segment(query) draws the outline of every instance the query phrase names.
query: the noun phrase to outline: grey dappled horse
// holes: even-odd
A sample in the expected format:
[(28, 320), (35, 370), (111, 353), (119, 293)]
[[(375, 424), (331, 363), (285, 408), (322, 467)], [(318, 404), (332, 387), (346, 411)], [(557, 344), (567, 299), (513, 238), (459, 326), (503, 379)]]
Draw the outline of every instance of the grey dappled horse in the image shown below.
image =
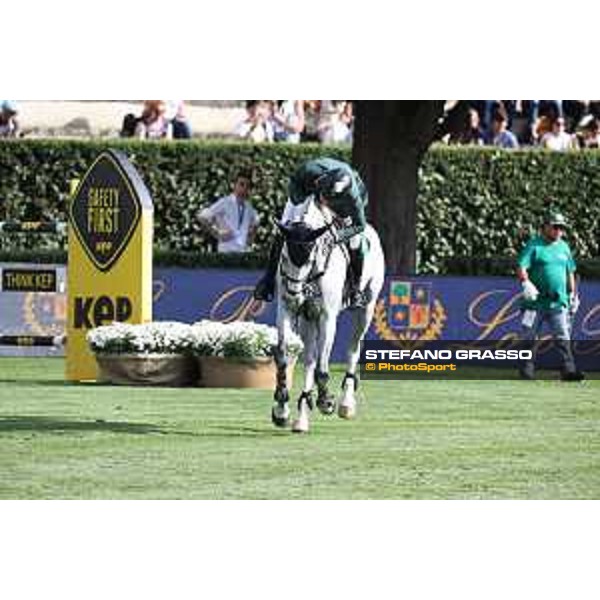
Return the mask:
[[(335, 215), (327, 208), (318, 205), (310, 199), (299, 208), (295, 217), (284, 225), (279, 225), (285, 240), (277, 276), (277, 315), (278, 345), (276, 354), (277, 368), (277, 382), (272, 410), (272, 421), (278, 427), (288, 427), (290, 418), (289, 394), (286, 370), (288, 359), (285, 350), (289, 332), (295, 330), (304, 342), (304, 360), (305, 372), (302, 392), (298, 400), (298, 414), (292, 425), (294, 432), (308, 432), (310, 427), (310, 413), (313, 407), (313, 389), (316, 382), (317, 392), (316, 405), (323, 414), (332, 414), (336, 408), (336, 400), (329, 390), (329, 361), (335, 337), (338, 316), (345, 307), (345, 295), (349, 255), (345, 245), (337, 242)], [(351, 307), (353, 333), (347, 355), (346, 373), (342, 386), (342, 394), (337, 405), (339, 417), (352, 419), (356, 412), (355, 392), (357, 388), (356, 370), (360, 351), (360, 344), (371, 322), (376, 302), (384, 282), (385, 268), (383, 252), (378, 234), (369, 224), (365, 231), (368, 249), (364, 262), (360, 286), (369, 300), (364, 307)]]

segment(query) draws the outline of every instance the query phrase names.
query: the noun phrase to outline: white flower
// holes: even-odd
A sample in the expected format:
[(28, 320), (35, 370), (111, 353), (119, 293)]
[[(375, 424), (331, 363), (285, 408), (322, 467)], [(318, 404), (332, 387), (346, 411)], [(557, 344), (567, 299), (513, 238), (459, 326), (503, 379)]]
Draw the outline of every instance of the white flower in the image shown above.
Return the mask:
[[(252, 358), (272, 356), (278, 340), (277, 331), (274, 327), (250, 322), (235, 322), (226, 324), (214, 321), (205, 320), (191, 325), (175, 322), (158, 322), (139, 324), (114, 323), (91, 330), (87, 336), (88, 343), (93, 351), (98, 353), (173, 354), (193, 354), (201, 356), (218, 356)], [(302, 350), (303, 346), (301, 339), (293, 333), (287, 345), (287, 352), (296, 357)]]
[[(276, 328), (261, 324), (245, 321), (236, 321), (228, 324), (211, 321), (201, 321), (193, 325), (194, 331), (194, 340), (193, 347), (194, 353), (201, 355), (251, 358), (272, 356), (278, 340)], [(298, 355), (304, 346), (298, 336), (294, 335), (288, 344), (288, 352), (294, 355)]]
[(107, 353), (134, 353), (138, 354), (151, 353), (183, 353), (190, 350), (191, 342), (189, 333), (191, 326), (186, 324), (175, 322), (157, 322), (141, 324), (128, 324), (116, 322), (110, 325), (99, 327), (90, 331), (86, 337), (93, 351)]

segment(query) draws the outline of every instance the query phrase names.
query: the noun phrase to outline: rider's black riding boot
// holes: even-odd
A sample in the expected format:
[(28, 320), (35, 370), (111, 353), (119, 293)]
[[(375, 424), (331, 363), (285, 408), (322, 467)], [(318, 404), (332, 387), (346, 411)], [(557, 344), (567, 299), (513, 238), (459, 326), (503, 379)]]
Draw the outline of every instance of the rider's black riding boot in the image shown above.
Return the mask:
[(349, 247), (350, 263), (350, 276), (349, 299), (350, 306), (364, 306), (366, 302), (365, 296), (360, 289), (360, 285), (364, 262), (364, 256), (361, 248), (355, 250)]
[(265, 274), (255, 287), (253, 295), (256, 300), (260, 300), (268, 302), (272, 301), (274, 297), (276, 275), (284, 240), (282, 235), (277, 233), (270, 249), (267, 269)]

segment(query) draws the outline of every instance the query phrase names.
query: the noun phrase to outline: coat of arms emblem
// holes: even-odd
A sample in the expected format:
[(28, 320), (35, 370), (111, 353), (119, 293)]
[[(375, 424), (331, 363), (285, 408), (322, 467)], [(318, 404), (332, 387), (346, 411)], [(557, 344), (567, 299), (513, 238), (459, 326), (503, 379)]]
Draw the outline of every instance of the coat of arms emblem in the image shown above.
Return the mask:
[(374, 317), (374, 327), (377, 334), (382, 340), (428, 340), (439, 339), (446, 320), (446, 312), (440, 300), (432, 293), (432, 284), (428, 282), (420, 282), (392, 279), (389, 283), (387, 298), (379, 300), (376, 305)]

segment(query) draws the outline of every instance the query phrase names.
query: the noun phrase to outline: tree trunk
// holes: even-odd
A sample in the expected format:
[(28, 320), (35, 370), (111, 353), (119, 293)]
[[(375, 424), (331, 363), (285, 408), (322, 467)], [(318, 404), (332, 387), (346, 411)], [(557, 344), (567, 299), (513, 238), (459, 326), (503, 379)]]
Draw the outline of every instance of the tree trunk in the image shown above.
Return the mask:
[(356, 116), (354, 136), (353, 163), (364, 178), (369, 192), (369, 217), (382, 239), (388, 272), (407, 275), (414, 273), (416, 268), (416, 214), (418, 187), (418, 170), (423, 156), (433, 139), (438, 120), (443, 114), (444, 101), (356, 101)]

